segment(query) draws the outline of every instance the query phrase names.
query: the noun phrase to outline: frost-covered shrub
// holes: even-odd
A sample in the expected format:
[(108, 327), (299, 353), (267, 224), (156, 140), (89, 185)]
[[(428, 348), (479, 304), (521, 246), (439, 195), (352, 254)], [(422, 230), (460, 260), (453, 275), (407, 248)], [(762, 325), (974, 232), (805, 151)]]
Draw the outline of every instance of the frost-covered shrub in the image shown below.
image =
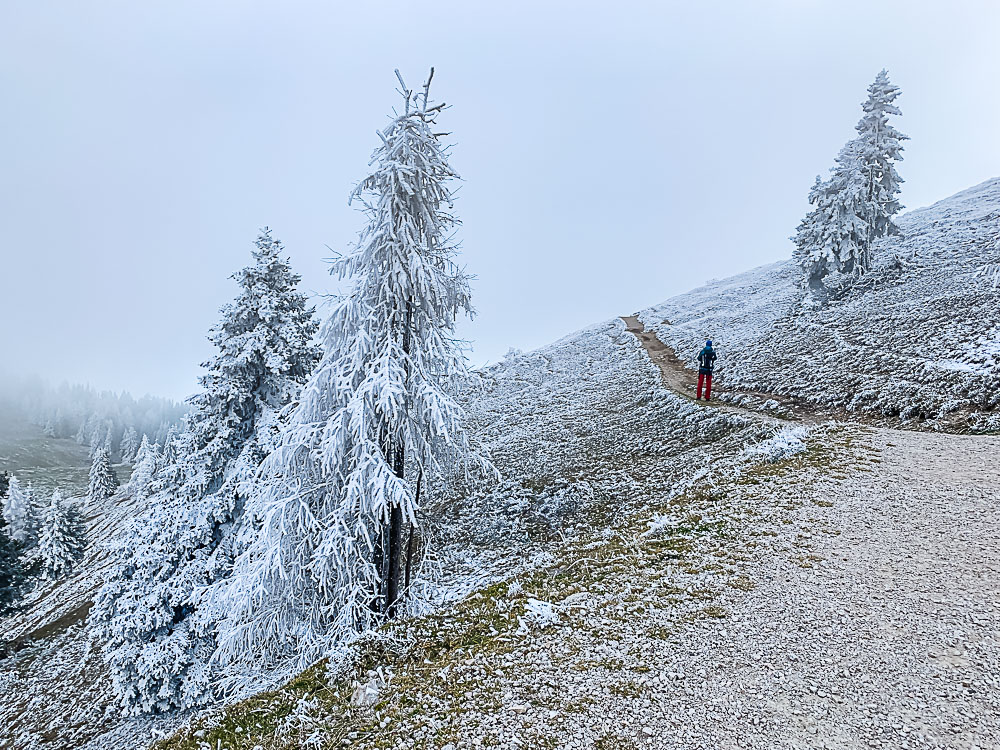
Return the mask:
[(518, 616), (519, 624), (518, 633), (525, 634), (534, 629), (542, 629), (559, 623), (560, 619), (552, 603), (534, 598), (528, 598), (525, 604), (525, 611), (523, 616)]
[(805, 440), (809, 431), (803, 427), (786, 427), (771, 437), (747, 449), (746, 456), (760, 458), (769, 463), (775, 463), (784, 459), (792, 457), (806, 450)]

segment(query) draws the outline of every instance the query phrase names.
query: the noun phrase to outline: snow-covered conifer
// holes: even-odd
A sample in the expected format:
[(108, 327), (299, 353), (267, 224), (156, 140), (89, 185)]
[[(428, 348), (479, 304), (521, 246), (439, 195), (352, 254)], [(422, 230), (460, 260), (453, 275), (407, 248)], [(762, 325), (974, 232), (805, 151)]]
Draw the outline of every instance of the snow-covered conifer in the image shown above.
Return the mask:
[(273, 446), (279, 412), (295, 397), (318, 359), (320, 350), (313, 340), (317, 327), (305, 296), (296, 289), (300, 277), (293, 273), (280, 243), (265, 229), (256, 239), (252, 263), (236, 275), (241, 294), (222, 310), (222, 319), (209, 335), (217, 350), (200, 379), (202, 391), (189, 401), (193, 408), (186, 418), (186, 433), (166, 439), (165, 450), (178, 459), (164, 466), (153, 486), (149, 513), (137, 522), (130, 538), (122, 542), (119, 557), (97, 599), (91, 619), (105, 642), (105, 657), (110, 666), (115, 688), (126, 708), (134, 712), (198, 705), (210, 696), (208, 661), (214, 648), (211, 614), (200, 609), (200, 588), (228, 574), (233, 552), (233, 530), (241, 524), (246, 482), (252, 486), (260, 461)]
[[(902, 179), (896, 170), (895, 162), (903, 159), (901, 141), (909, 138), (889, 124), (889, 116), (902, 114), (894, 102), (900, 93), (899, 87), (890, 83), (887, 71), (883, 69), (868, 89), (868, 97), (862, 106), (864, 114), (856, 126), (857, 136), (854, 150), (857, 160), (857, 168), (861, 173), (864, 186), (864, 205), (865, 214), (861, 217), (867, 225), (869, 232), (866, 245), (868, 251), (874, 240), (884, 236), (898, 234), (898, 228), (892, 219), (902, 208), (897, 197), (901, 190)], [(867, 258), (868, 265), (860, 270), (867, 271), (871, 263)]]
[[(10, 534), (10, 529), (4, 517), (0, 516), (0, 613), (3, 613), (18, 596), (19, 590), (25, 576), (20, 557), (22, 545)], [(2, 486), (2, 479), (0, 479), (0, 499), (5, 497)]]
[(897, 199), (902, 181), (895, 169), (894, 162), (902, 159), (900, 142), (907, 138), (888, 123), (888, 116), (901, 114), (893, 102), (899, 94), (899, 88), (889, 83), (887, 73), (883, 69), (868, 90), (869, 96), (863, 106), (863, 115), (856, 127), (858, 136), (847, 143), (839, 154), (827, 180), (817, 179), (809, 195), (809, 201), (814, 207), (803, 220), (792, 238), (796, 245), (795, 255), (809, 283), (814, 286), (830, 271), (863, 275), (872, 267), (872, 243), (881, 237), (899, 232), (891, 218), (902, 208)]
[(813, 285), (830, 271), (852, 272), (858, 263), (867, 262), (867, 226), (861, 216), (864, 211), (864, 188), (853, 141), (847, 144), (838, 156), (830, 177), (825, 182), (817, 178), (808, 200), (816, 207), (804, 218), (793, 239), (796, 243), (796, 256), (805, 273), (807, 280)]
[(380, 622), (398, 607), (403, 523), (417, 524), (414, 480), (420, 472), (444, 479), (473, 456), (463, 427), (463, 412), (448, 390), (467, 370), (453, 333), (457, 316), (472, 313), (467, 277), (456, 262), (451, 184), (456, 178), (435, 128), (442, 106), (428, 102), (429, 81), (417, 95), (403, 87), (404, 108), (379, 135), (381, 142), (372, 159), (373, 169), (351, 196), (363, 202), (369, 221), (354, 249), (334, 262), (333, 272), (352, 283), (351, 292), (339, 300), (323, 329), (325, 356), (304, 389), (275, 450), (261, 467), (261, 489), (247, 501), (262, 522), (234, 563), (234, 575), (212, 593), (220, 617), (218, 659), (235, 670), (256, 660), (294, 656), (307, 663), (338, 641)]
[(112, 496), (119, 486), (118, 480), (113, 468), (108, 451), (103, 449), (96, 454), (92, 464), (89, 475), (89, 489), (88, 498), (91, 503), (100, 502)]
[(38, 554), (41, 564), (43, 577), (50, 580), (62, 577), (69, 573), (82, 552), (84, 544), (84, 529), (77, 509), (72, 501), (63, 498), (61, 493), (58, 489), (53, 492), (50, 502), (42, 510), (39, 533)]
[(163, 463), (168, 464), (174, 463), (179, 459), (180, 455), (179, 451), (181, 446), (180, 431), (177, 426), (172, 426), (168, 431), (165, 438), (162, 451)]
[(160, 465), (160, 457), (154, 446), (150, 445), (149, 439), (144, 435), (138, 451), (136, 455), (134, 464), (127, 488), (130, 495), (140, 499), (145, 498), (148, 493), (150, 485)]
[[(17, 598), (21, 584), (24, 580), (25, 574), (20, 557), (22, 550), (22, 545), (13, 535), (6, 519), (6, 512), (0, 515), (0, 614), (6, 611), (12, 602)], [(7, 471), (0, 472), (0, 503), (6, 511), (9, 491), (13, 478)]]
[(109, 455), (112, 453), (114, 441), (114, 427), (113, 423), (109, 421), (108, 423), (107, 430), (104, 441), (101, 446), (101, 449)]
[(95, 418), (88, 436), (89, 456), (92, 459), (96, 454), (97, 450), (103, 446), (107, 431), (107, 425), (103, 422)]
[(121, 441), (119, 450), (122, 462), (127, 463), (131, 463), (135, 458), (140, 446), (139, 438), (136, 429), (130, 425), (125, 431)]
[(22, 488), (16, 476), (11, 474), (7, 491), (3, 499), (2, 515), (8, 529), (10, 536), (23, 546), (28, 546), (34, 543), (34, 537), (36, 526), (32, 504), (29, 492)]

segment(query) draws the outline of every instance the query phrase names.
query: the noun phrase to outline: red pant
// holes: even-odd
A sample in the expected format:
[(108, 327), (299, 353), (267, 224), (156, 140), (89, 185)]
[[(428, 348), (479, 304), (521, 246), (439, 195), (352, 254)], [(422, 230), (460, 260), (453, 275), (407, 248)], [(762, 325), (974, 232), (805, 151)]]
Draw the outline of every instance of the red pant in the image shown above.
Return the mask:
[(697, 399), (701, 398), (703, 385), (705, 392), (705, 399), (706, 401), (710, 400), (712, 378), (712, 374), (700, 373), (699, 372), (697, 388)]

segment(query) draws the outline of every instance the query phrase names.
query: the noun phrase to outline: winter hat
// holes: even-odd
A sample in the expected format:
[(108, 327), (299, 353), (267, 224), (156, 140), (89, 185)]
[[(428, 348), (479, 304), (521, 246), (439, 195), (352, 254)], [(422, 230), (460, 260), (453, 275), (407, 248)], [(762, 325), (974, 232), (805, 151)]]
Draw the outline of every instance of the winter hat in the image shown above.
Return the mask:
[(712, 342), (711, 340), (707, 340), (706, 342), (706, 346), (711, 347), (712, 347)]

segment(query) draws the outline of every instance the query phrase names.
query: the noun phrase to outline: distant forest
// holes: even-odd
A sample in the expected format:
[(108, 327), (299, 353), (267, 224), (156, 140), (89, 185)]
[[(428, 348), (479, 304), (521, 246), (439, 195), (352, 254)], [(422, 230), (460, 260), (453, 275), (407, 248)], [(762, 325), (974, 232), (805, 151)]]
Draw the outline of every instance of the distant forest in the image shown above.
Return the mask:
[(43, 430), (48, 437), (72, 439), (91, 448), (91, 454), (104, 447), (117, 461), (129, 463), (134, 459), (144, 436), (153, 444), (164, 445), (179, 425), (188, 406), (168, 399), (146, 395), (138, 399), (126, 392), (99, 391), (89, 386), (64, 384), (55, 387), (37, 377), (0, 380), (0, 411), (20, 416)]

